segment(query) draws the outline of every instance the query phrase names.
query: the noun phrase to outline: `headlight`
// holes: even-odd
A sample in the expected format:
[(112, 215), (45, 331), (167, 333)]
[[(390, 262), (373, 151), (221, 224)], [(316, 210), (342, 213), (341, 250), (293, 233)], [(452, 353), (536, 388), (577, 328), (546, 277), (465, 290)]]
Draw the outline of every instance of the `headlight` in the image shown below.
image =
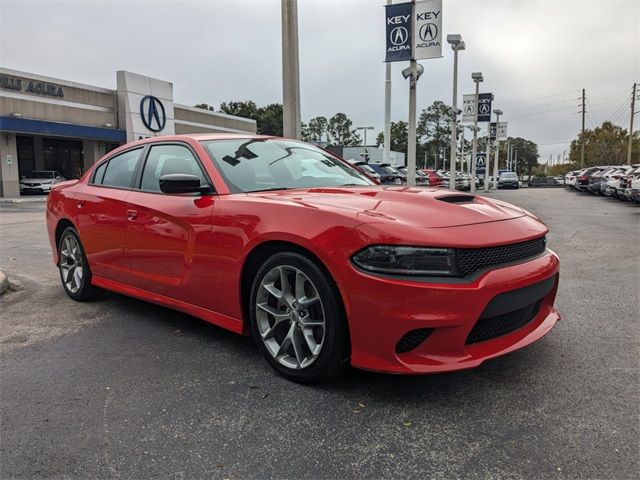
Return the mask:
[(431, 276), (458, 276), (458, 271), (455, 250), (446, 248), (434, 248), (399, 246), (386, 246), (382, 245), (369, 247), (353, 256), (353, 261), (358, 267), (371, 272), (402, 275)]

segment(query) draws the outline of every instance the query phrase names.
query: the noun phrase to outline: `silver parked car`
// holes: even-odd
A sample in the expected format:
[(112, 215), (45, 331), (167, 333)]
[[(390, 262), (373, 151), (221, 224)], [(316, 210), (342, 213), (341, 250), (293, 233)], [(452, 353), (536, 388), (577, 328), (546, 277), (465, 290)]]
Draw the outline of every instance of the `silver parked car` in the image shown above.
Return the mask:
[(20, 194), (33, 193), (48, 193), (51, 191), (52, 185), (66, 180), (59, 171), (55, 171), (38, 170), (30, 172), (21, 178), (19, 184)]

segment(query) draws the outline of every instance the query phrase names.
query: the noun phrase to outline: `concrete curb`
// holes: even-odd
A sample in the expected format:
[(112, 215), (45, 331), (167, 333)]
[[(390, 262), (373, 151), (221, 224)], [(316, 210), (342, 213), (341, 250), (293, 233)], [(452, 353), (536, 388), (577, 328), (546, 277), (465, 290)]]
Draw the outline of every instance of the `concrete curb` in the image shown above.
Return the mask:
[(0, 295), (4, 294), (10, 287), (10, 284), (5, 274), (1, 271), (0, 272)]
[(43, 197), (38, 197), (26, 198), (22, 197), (16, 198), (0, 198), (0, 204), (4, 204), (27, 203), (46, 203), (48, 196), (41, 196)]

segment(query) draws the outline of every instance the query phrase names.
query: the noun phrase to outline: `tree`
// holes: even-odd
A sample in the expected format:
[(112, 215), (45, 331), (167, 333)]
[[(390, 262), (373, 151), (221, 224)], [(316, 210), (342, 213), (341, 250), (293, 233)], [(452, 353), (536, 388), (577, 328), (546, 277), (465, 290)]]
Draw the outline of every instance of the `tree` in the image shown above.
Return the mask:
[(309, 138), (310, 141), (322, 142), (323, 136), (328, 135), (328, 122), (326, 118), (322, 116), (318, 116), (310, 119), (307, 126)]
[(220, 106), (220, 112), (231, 115), (247, 118), (253, 119), (258, 121), (258, 107), (253, 101), (249, 100), (250, 101), (237, 101), (223, 102)]
[(338, 113), (329, 119), (327, 128), (328, 134), (328, 142), (336, 146), (347, 146), (360, 144), (361, 140), (355, 129), (352, 129), (352, 121), (343, 113)]
[(258, 134), (281, 136), (283, 135), (283, 113), (282, 104), (275, 103), (262, 107), (258, 107), (252, 100), (247, 101), (238, 101), (225, 102), (220, 105), (220, 112), (227, 114), (252, 119), (256, 121)]
[[(626, 163), (629, 136), (627, 130), (606, 120), (602, 125), (592, 130), (586, 129), (583, 138), (582, 131), (571, 143), (569, 157), (571, 163), (579, 167), (581, 160), (581, 148), (583, 139), (585, 143), (585, 157), (584, 166), (609, 165), (616, 165)], [(636, 131), (633, 136), (632, 149), (632, 163), (638, 162), (640, 158), (640, 132)]]
[(443, 101), (435, 101), (432, 105), (427, 108), (422, 110), (418, 120), (417, 129), (418, 143), (423, 144), (425, 148), (435, 154), (450, 148), (451, 137), (452, 115), (449, 107)]
[[(519, 137), (509, 137), (508, 140), (513, 152), (517, 151), (517, 158), (516, 171), (521, 175), (527, 172), (528, 176), (538, 165), (538, 160), (539, 156), (537, 144), (532, 141)], [(500, 145), (500, 157), (505, 167), (508, 154), (507, 149), (507, 142), (501, 140)], [(513, 157), (516, 158), (516, 153), (513, 153)]]
[(279, 136), (283, 135), (283, 105), (278, 103), (274, 103), (258, 109), (257, 130), (259, 134)]
[[(401, 152), (407, 155), (408, 143), (408, 122), (400, 121), (398, 122), (391, 122), (390, 131), (391, 135), (390, 148), (392, 151)], [(376, 141), (377, 146), (383, 145), (384, 141), (384, 133), (380, 132), (377, 136)]]
[(211, 111), (214, 111), (214, 107), (209, 105), (206, 103), (200, 103), (193, 106), (196, 108), (198, 108)]

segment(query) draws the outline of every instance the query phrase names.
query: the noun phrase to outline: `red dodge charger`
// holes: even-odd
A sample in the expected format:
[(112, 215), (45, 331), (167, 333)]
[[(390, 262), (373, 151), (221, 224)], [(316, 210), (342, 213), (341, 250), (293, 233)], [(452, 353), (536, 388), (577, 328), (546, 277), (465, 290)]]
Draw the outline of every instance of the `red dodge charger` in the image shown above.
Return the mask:
[(251, 335), (270, 364), (281, 374), (300, 383), (318, 381), (336, 374), (346, 364), (374, 371), (410, 374), (452, 371), (474, 367), (486, 360), (521, 348), (543, 337), (560, 318), (554, 307), (559, 268), (558, 256), (546, 248), (547, 227), (530, 212), (501, 201), (438, 189), (382, 186), (351, 165), (321, 149), (302, 142), (264, 136), (223, 134), (156, 137), (121, 146), (93, 166), (81, 179), (55, 184), (47, 202), (47, 224), (51, 245), (65, 291), (74, 300), (92, 299), (108, 290), (154, 302), (187, 313), (240, 334)]

